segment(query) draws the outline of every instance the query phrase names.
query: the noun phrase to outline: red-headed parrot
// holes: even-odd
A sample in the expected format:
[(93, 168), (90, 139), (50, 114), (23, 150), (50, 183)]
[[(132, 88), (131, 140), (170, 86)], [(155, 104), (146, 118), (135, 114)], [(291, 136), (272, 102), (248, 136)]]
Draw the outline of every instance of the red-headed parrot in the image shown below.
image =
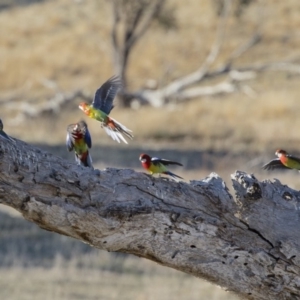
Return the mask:
[(87, 125), (84, 121), (80, 121), (79, 123), (73, 124), (68, 125), (67, 130), (66, 144), (69, 151), (70, 151), (74, 150), (75, 154), (75, 159), (78, 165), (80, 165), (93, 168), (92, 164), (92, 160), (90, 154), (89, 155), (89, 150), (92, 146), (92, 142), (90, 134)]
[(112, 139), (120, 143), (120, 139), (127, 144), (127, 142), (123, 136), (123, 134), (132, 140), (133, 136), (130, 130), (120, 123), (113, 119), (108, 116), (113, 108), (113, 101), (119, 89), (122, 85), (121, 81), (118, 76), (114, 76), (109, 79), (96, 91), (93, 102), (90, 105), (84, 102), (80, 103), (79, 108), (89, 117), (101, 122), (101, 127), (103, 127), (108, 135), (112, 137)]
[(155, 173), (169, 175), (173, 177), (174, 178), (178, 178), (183, 179), (183, 178), (167, 170), (166, 165), (176, 165), (183, 166), (180, 163), (164, 159), (153, 157), (152, 159), (149, 155), (145, 154), (141, 154), (139, 158), (142, 164), (142, 166), (152, 174), (157, 174)]
[(270, 170), (277, 169), (275, 168), (288, 169), (295, 169), (300, 170), (300, 158), (294, 156), (289, 154), (284, 150), (279, 149), (275, 153), (275, 155), (279, 157), (273, 160), (272, 160), (263, 166), (263, 169)]

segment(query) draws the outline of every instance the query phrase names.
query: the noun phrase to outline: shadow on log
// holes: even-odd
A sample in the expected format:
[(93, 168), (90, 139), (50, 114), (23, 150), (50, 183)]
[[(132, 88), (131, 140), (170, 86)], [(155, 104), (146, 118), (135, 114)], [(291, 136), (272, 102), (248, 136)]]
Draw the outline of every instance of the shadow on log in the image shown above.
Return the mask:
[(179, 183), (154, 177), (128, 169), (108, 169), (101, 171), (81, 167), (19, 141), (0, 140), (0, 203), (12, 207), (21, 212), (25, 219), (32, 221), (42, 228), (75, 238), (103, 250), (129, 253), (152, 260), (158, 263), (207, 280), (223, 287), (246, 299), (300, 299), (300, 221), (299, 217), (300, 193), (276, 182), (267, 181), (259, 182), (254, 176), (238, 171), (232, 175), (233, 187), (236, 194), (233, 198), (224, 182), (217, 174), (213, 173), (203, 180)]

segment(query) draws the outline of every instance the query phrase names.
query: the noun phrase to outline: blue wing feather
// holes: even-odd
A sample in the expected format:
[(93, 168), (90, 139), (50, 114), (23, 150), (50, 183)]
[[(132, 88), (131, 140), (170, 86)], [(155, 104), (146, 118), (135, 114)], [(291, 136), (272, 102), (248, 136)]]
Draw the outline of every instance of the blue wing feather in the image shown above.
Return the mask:
[(113, 108), (113, 101), (119, 89), (122, 85), (122, 83), (119, 77), (118, 76), (114, 76), (109, 79), (96, 91), (92, 105), (95, 108), (100, 110), (104, 112), (108, 115)]
[(88, 129), (86, 127), (86, 131), (84, 137), (85, 142), (88, 146), (90, 149), (92, 146), (92, 141), (91, 136)]

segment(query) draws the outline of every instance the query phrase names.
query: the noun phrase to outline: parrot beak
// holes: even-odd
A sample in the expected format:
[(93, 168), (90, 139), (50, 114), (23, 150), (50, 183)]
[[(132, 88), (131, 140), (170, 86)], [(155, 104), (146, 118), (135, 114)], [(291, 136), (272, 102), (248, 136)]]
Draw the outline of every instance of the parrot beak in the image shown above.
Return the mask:
[(146, 161), (146, 159), (139, 158), (141, 159), (139, 160), (143, 163), (147, 162)]

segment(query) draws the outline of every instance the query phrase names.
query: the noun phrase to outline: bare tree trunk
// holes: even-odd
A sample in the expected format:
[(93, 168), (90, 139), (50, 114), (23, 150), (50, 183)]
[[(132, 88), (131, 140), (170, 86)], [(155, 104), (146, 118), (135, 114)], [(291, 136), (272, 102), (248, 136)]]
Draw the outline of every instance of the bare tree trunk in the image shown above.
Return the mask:
[(280, 184), (280, 182), (260, 182), (253, 176), (238, 171), (232, 175), (233, 187), (236, 194), (236, 200), (229, 192), (223, 181), (215, 172), (202, 181), (178, 182), (164, 180), (130, 170), (109, 169), (102, 171), (83, 168), (35, 148), (20, 141), (13, 142), (0, 138), (0, 203), (13, 207), (22, 213), (25, 218), (37, 224), (42, 228), (75, 238), (103, 250), (129, 253), (152, 260), (158, 263), (207, 280), (224, 287), (247, 299), (300, 299), (300, 220), (299, 216), (300, 202), (300, 193)]
[(112, 0), (111, 2), (113, 13), (113, 22), (111, 32), (111, 36), (115, 74), (119, 75), (123, 82), (123, 93), (120, 94), (121, 98), (121, 104), (128, 107), (132, 98), (124, 92), (127, 90), (127, 78), (126, 73), (131, 53), (134, 46), (146, 32), (150, 27), (153, 22), (160, 14), (166, 0), (145, 1), (137, 0), (124, 1), (118, 0)]

